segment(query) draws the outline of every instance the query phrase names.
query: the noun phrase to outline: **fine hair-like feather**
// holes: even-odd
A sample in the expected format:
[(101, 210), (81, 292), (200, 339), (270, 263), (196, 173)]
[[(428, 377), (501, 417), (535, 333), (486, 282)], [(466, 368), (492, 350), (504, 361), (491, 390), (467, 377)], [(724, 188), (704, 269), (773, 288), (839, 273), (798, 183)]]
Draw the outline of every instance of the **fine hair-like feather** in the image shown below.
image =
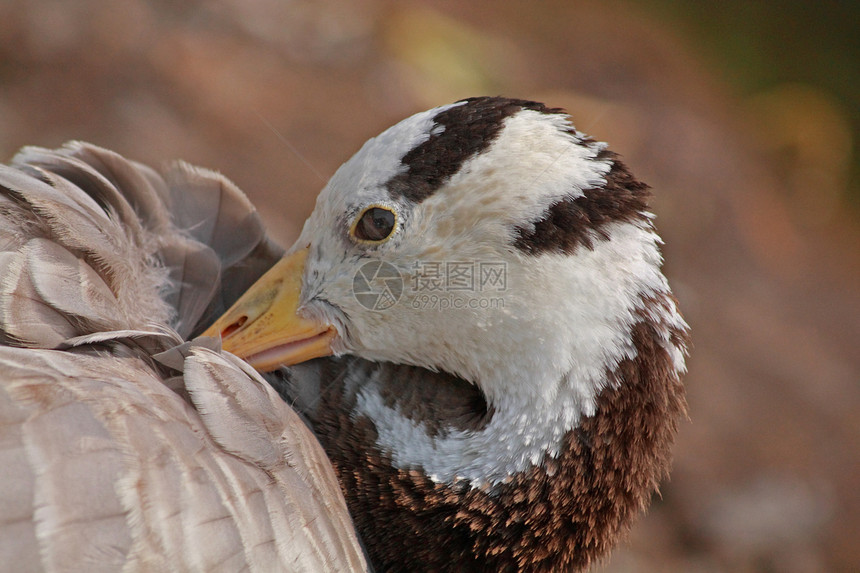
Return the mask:
[(309, 429), (258, 374), (238, 359), (222, 352), (216, 339), (183, 342), (224, 309), (280, 256), (281, 250), (266, 235), (255, 209), (236, 186), (219, 174), (178, 162), (159, 172), (92, 145), (73, 141), (59, 150), (24, 148), (8, 166), (0, 166), (0, 506), (0, 562), (24, 570), (65, 571), (362, 570), (366, 566), (332, 468)]

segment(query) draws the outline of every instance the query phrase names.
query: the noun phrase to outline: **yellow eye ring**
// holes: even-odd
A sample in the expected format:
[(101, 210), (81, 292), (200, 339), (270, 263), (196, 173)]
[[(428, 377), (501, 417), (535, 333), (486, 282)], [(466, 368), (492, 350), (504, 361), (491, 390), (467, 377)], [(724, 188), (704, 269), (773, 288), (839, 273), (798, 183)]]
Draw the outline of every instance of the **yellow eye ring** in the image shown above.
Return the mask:
[(369, 206), (356, 218), (351, 227), (350, 234), (355, 240), (361, 243), (377, 244), (383, 242), (392, 236), (397, 227), (397, 219), (396, 212), (389, 207), (381, 205), (373, 205)]

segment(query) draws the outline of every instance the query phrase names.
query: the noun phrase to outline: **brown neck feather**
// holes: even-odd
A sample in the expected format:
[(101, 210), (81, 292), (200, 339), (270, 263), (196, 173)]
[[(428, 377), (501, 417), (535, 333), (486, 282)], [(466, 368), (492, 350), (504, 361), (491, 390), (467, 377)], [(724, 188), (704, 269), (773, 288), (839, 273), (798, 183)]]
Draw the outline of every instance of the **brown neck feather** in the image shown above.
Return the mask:
[[(516, 475), (511, 480), (487, 490), (469, 487), (467, 483), (449, 484), (435, 483), (419, 469), (403, 470), (393, 467), (390, 458), (376, 447), (377, 432), (371, 419), (349, 414), (355, 401), (337, 374), (345, 368), (363, 368), (353, 359), (329, 362), (322, 373), (321, 401), (308, 414), (337, 472), (358, 531), (363, 538), (374, 566), (380, 571), (484, 570), (488, 571), (580, 571), (607, 552), (640, 511), (647, 506), (661, 479), (666, 478), (670, 464), (670, 447), (685, 409), (684, 389), (654, 326), (644, 320), (632, 328), (632, 339), (638, 351), (636, 358), (622, 360), (607, 376), (610, 385), (598, 396), (596, 413), (566, 435), (561, 453), (555, 458), (546, 456), (542, 464)], [(684, 348), (686, 331), (670, 332), (672, 341)]]

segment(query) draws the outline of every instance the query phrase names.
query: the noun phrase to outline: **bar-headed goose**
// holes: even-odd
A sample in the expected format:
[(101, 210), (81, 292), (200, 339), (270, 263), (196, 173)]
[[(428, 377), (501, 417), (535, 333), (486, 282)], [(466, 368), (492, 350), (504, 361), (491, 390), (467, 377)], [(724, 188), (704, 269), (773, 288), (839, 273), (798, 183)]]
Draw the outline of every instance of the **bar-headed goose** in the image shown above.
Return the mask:
[(575, 129), (564, 112), (537, 103), (499, 98), (473, 98), (414, 115), (367, 142), (329, 181), (293, 248), (206, 333), (223, 337), (224, 348), (264, 371), (287, 365), (275, 386), (308, 418), (335, 468), (355, 524), (374, 566), (383, 571), (452, 570), (564, 571), (581, 569), (607, 551), (646, 503), (669, 468), (669, 448), (686, 405), (680, 378), (685, 370), (687, 328), (661, 269), (660, 241), (647, 206), (649, 192), (607, 148)]

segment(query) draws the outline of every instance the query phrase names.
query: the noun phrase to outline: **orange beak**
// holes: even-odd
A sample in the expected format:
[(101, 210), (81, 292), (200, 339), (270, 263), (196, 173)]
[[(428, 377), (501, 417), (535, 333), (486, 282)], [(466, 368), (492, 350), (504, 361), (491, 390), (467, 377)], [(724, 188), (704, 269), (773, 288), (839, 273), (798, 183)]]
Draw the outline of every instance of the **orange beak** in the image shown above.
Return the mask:
[(283, 365), (289, 365), (332, 354), (331, 343), (336, 335), (336, 329), (331, 325), (306, 319), (297, 314), (303, 271), (309, 249), (304, 248), (282, 259), (257, 281), (229, 310), (204, 332), (203, 336), (222, 337), (222, 348), (245, 360), (259, 371), (269, 371)]

